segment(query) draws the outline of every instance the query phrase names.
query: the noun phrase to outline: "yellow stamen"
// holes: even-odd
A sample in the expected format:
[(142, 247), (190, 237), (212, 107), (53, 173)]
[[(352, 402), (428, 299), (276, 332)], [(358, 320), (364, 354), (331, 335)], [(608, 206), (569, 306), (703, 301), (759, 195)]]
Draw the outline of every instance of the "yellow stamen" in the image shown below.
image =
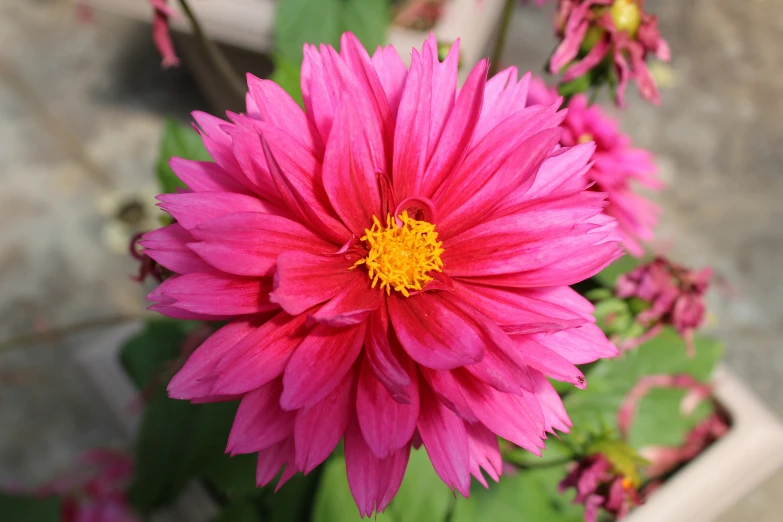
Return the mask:
[(626, 490), (633, 490), (634, 486), (633, 482), (630, 478), (626, 477), (622, 479), (622, 487)]
[(367, 257), (356, 262), (354, 267), (362, 264), (366, 265), (374, 289), (380, 281), (381, 290), (385, 288), (389, 295), (392, 289), (402, 293), (406, 297), (410, 297), (410, 290), (422, 290), (424, 285), (433, 279), (428, 273), (432, 271), (440, 272), (443, 266), (441, 256), (444, 251), (441, 247), (443, 243), (436, 240), (438, 235), (433, 224), (413, 219), (404, 211), (397, 219), (388, 214), (385, 228), (377, 217), (373, 217), (374, 225), (366, 231), (361, 240), (365, 242), (369, 250)]
[(577, 140), (579, 144), (582, 144), (594, 141), (594, 137), (591, 133), (586, 133), (579, 136), (578, 140)]

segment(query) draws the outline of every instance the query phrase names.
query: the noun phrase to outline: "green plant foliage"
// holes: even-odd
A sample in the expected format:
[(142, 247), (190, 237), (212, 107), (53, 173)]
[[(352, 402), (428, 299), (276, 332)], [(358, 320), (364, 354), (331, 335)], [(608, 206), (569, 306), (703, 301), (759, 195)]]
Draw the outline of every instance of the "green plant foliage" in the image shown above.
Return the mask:
[(582, 508), (569, 503), (572, 494), (562, 495), (558, 493), (558, 484), (566, 475), (565, 466), (520, 471), (515, 474), (505, 474), (498, 484), (490, 482), (488, 490), (473, 480), (470, 498), (466, 499), (458, 498), (449, 522), (461, 522), (536, 521), (579, 522), (583, 520)]
[(409, 459), (407, 470), (399, 491), (389, 507), (389, 511), (397, 522), (426, 522), (444, 520), (455, 501), (454, 495), (440, 479), (435, 472), (424, 447), (418, 450), (412, 450)]
[(197, 132), (189, 126), (183, 125), (172, 118), (166, 118), (163, 133), (160, 144), (159, 154), (156, 171), (162, 193), (173, 193), (178, 188), (185, 188), (184, 183), (178, 178), (169, 165), (169, 160), (173, 157), (177, 157), (194, 160), (209, 161), (211, 159), (203, 144), (201, 139)]
[(147, 320), (144, 330), (127, 340), (121, 351), (120, 361), (125, 371), (132, 380), (138, 389), (143, 389), (150, 385), (153, 377), (160, 374), (164, 369), (165, 364), (175, 361), (180, 354), (180, 347), (186, 335), (199, 324), (195, 322), (166, 319)]
[(277, 5), (274, 28), (276, 52), (295, 63), (301, 62), (303, 43), (317, 44), (324, 43), (338, 47), (340, 36), (347, 31), (353, 32), (366, 48), (372, 51), (379, 45), (384, 43), (389, 17), (389, 0), (278, 0)]
[(648, 258), (638, 259), (626, 254), (614, 262), (593, 277), (601, 284), (610, 288), (614, 288), (616, 281), (619, 276), (632, 270), (643, 263), (648, 261)]
[(0, 492), (0, 519), (4, 522), (58, 522), (60, 519), (60, 509), (61, 499), (53, 497), (43, 498), (30, 496), (14, 495)]
[[(708, 381), (723, 352), (721, 345), (715, 340), (699, 337), (695, 338), (696, 354), (694, 358), (688, 358), (682, 338), (672, 328), (666, 328), (658, 336), (639, 347), (611, 360), (604, 360), (594, 364), (587, 374), (587, 389), (569, 394), (564, 401), (574, 426), (572, 434), (564, 439), (586, 439), (590, 433), (596, 433), (615, 428), (617, 411), (623, 399), (641, 377), (648, 375), (687, 373), (702, 381)], [(641, 401), (630, 435), (630, 445), (637, 449), (649, 444), (677, 445), (682, 443), (688, 432), (711, 411), (711, 406), (705, 402), (691, 415), (686, 417), (679, 413), (680, 403), (685, 394), (684, 390), (663, 389), (654, 390)]]
[[(332, 456), (323, 466), (321, 477), (321, 482), (316, 493), (312, 521), (317, 522), (360, 522), (365, 519), (361, 517), (348, 485), (345, 467), (345, 459), (341, 456)], [(374, 520), (381, 522), (393, 522), (394, 518), (387, 511), (378, 515)]]
[(242, 500), (237, 502), (229, 504), (223, 508), (219, 515), (212, 522), (262, 522), (262, 519), (255, 504), (253, 502), (246, 500)]

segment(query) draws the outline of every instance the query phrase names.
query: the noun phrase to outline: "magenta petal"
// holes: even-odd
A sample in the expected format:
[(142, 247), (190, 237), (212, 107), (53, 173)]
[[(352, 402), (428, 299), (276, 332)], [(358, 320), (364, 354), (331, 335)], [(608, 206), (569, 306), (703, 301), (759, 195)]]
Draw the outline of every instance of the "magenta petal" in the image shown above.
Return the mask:
[(481, 471), (483, 469), (496, 483), (502, 473), (502, 459), (497, 436), (482, 424), (478, 423), (465, 423), (467, 432), (469, 445), (471, 474), (486, 488), (488, 486)]
[(356, 276), (334, 297), (315, 313), (309, 316), (311, 320), (335, 327), (351, 326), (365, 321), (371, 313), (381, 305), (382, 297), (382, 291), (371, 288), (371, 280), (359, 271)]
[(413, 363), (404, 352), (395, 336), (389, 333), (389, 324), (388, 312), (384, 300), (379, 308), (369, 315), (365, 343), (365, 351), (369, 363), (378, 379), (384, 386), (389, 393), (396, 401), (405, 403), (411, 401), (411, 392), (412, 380), (402, 361), (409, 367)]
[[(269, 301), (270, 281), (265, 279), (250, 279), (213, 272), (214, 273), (193, 273), (170, 278), (165, 281), (156, 289), (155, 294), (159, 294), (174, 301), (166, 304), (191, 313), (219, 316), (230, 316), (257, 313), (277, 309), (278, 305)], [(149, 294), (150, 300), (153, 300), (153, 294)]]
[(296, 452), (296, 467), (307, 474), (324, 461), (332, 452), (342, 438), (354, 414), (355, 408), (356, 386), (356, 370), (351, 370), (339, 383), (337, 387), (322, 400), (307, 408), (299, 409), (296, 414), (294, 433)]
[(562, 381), (571, 383), (581, 389), (586, 388), (586, 382), (583, 374), (577, 367), (559, 355), (527, 336), (519, 336), (513, 339), (518, 348), (513, 352), (521, 361), (538, 370), (546, 376)]
[(364, 124), (354, 105), (348, 100), (344, 100), (337, 115), (327, 145), (323, 165), (323, 182), (325, 190), (334, 209), (355, 236), (362, 237), (365, 230), (372, 225), (373, 217), (381, 215), (381, 204), (377, 173), (383, 164), (377, 165), (378, 160), (384, 161), (383, 155), (374, 160), (373, 156), (382, 154), (382, 135), (371, 136), (372, 133), (379, 130), (377, 126)]
[(189, 230), (202, 223), (223, 216), (239, 212), (257, 212), (276, 213), (277, 208), (254, 197), (242, 194), (232, 193), (213, 193), (188, 193), (166, 194), (157, 197), (161, 202), (159, 206), (174, 217), (180, 225)]
[(192, 243), (189, 247), (214, 267), (226, 272), (241, 275), (256, 276), (271, 275), (281, 252), (289, 250), (300, 250), (316, 254), (331, 254), (336, 250), (335, 246), (323, 240), (308, 228), (294, 221), (277, 215), (262, 213), (242, 212), (228, 215), (205, 222), (192, 229), (192, 234), (202, 242)]
[(145, 254), (167, 269), (180, 274), (211, 271), (212, 267), (187, 247), (187, 243), (194, 240), (193, 236), (180, 225), (175, 223), (171, 225), (159, 228), (145, 233), (139, 243), (144, 249)]
[(302, 316), (293, 317), (284, 312), (279, 312), (276, 316), (266, 322), (235, 345), (232, 350), (223, 357), (217, 368), (218, 379), (213, 386), (212, 393), (225, 394), (240, 394), (252, 391), (268, 383), (282, 374), (291, 356), (309, 332), (305, 325), (306, 317)]
[(275, 275), (275, 287), (269, 298), (292, 315), (300, 314), (313, 306), (328, 300), (335, 296), (356, 278), (363, 277), (362, 273), (356, 270), (352, 270), (349, 262), (342, 255), (323, 256), (301, 251), (289, 251), (279, 254), (277, 261), (277, 271)]
[(337, 329), (317, 324), (297, 349), (287, 365), (283, 379), (284, 390), (281, 399), (282, 407), (289, 410), (310, 406), (321, 400), (335, 388), (344, 377), (360, 353), (365, 333), (365, 324), (360, 324), (355, 326)]
[[(270, 483), (278, 474), (281, 468), (285, 465), (287, 466), (284, 476), (288, 475), (293, 466), (293, 460), (294, 444), (291, 436), (263, 450), (259, 451), (256, 472), (256, 483), (258, 487), (263, 487)], [(285, 480), (281, 477), (279, 486)]]
[(419, 367), (421, 374), (437, 397), (443, 404), (468, 423), (478, 422), (478, 419), (469, 407), (467, 402), (463, 396), (461, 389), (453, 375), (453, 371), (441, 371), (431, 370), (425, 367)]
[(249, 193), (245, 187), (239, 183), (230, 175), (223, 170), (220, 166), (213, 162), (187, 160), (182, 158), (172, 157), (169, 162), (172, 169), (175, 173), (183, 182), (189, 188), (194, 192), (227, 192), (245, 194)]
[(569, 329), (544, 335), (534, 335), (534, 339), (547, 348), (573, 364), (586, 364), (601, 358), (610, 358), (618, 355), (618, 349), (606, 336), (599, 327), (593, 324), (586, 324), (580, 327)]
[(450, 369), (477, 362), (482, 359), (486, 343), (482, 329), (445, 291), (420, 294), (406, 298), (395, 293), (387, 299), (391, 320), (400, 343), (408, 354), (419, 363), (433, 369)]
[(539, 420), (540, 411), (531, 411), (520, 396), (503, 393), (469, 378), (460, 378), (464, 398), (478, 419), (489, 429), (494, 433), (539, 456), (544, 445), (542, 441), (544, 434), (543, 418)]
[(167, 387), (170, 397), (177, 399), (192, 399), (209, 395), (215, 368), (223, 356), (227, 353), (239, 342), (256, 331), (260, 323), (250, 319), (233, 321), (214, 333), (200, 346), (192, 353), (183, 366), (172, 378)]
[(345, 436), (345, 452), (346, 470), (349, 486), (358, 507), (361, 516), (371, 516), (375, 511), (380, 512), (386, 507), (398, 490), (405, 472), (411, 447), (407, 445), (386, 459), (378, 459), (368, 447), (363, 437), (357, 421), (355, 419), (349, 426)]
[(423, 387), (421, 391), (421, 405), (417, 428), (437, 475), (451, 488), (455, 489), (465, 497), (469, 496), (470, 480), (470, 457), (468, 439), (464, 421), (439, 401), (429, 389)]
[(531, 375), (536, 387), (535, 395), (543, 411), (544, 416), (545, 430), (553, 434), (555, 429), (567, 433), (572, 425), (561, 399), (556, 391), (545, 375), (535, 370), (531, 370)]
[(417, 420), (419, 413), (419, 395), (416, 374), (412, 375), (412, 385), (409, 389), (409, 401), (406, 405), (395, 401), (377, 378), (366, 358), (360, 368), (356, 404), (357, 418), (365, 441), (375, 455), (379, 458), (386, 458), (404, 446), (408, 444), (416, 427)]
[(372, 63), (376, 71), (387, 98), (393, 118), (396, 118), (402, 92), (408, 72), (406, 67), (396, 50), (393, 46), (378, 47), (372, 57)]
[(229, 437), (226, 451), (234, 454), (253, 453), (269, 447), (273, 444), (279, 442), (292, 435), (294, 426), (295, 412), (284, 411), (280, 406), (280, 396), (282, 389), (280, 380), (275, 380), (252, 392), (246, 394), (240, 403)]

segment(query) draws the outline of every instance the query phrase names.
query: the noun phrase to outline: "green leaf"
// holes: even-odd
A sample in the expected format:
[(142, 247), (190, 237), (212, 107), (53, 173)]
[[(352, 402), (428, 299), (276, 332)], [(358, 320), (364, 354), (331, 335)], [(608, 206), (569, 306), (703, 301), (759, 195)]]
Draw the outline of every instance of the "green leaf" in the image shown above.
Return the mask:
[(348, 31), (353, 32), (366, 48), (372, 52), (379, 45), (384, 43), (389, 17), (389, 7), (388, 0), (278, 0), (274, 28), (276, 52), (298, 64), (302, 58), (302, 48), (304, 43), (318, 44), (325, 43), (337, 47), (342, 33)]
[(301, 87), (301, 69), (299, 65), (281, 55), (273, 57), (275, 68), (270, 78), (274, 82), (284, 89), (300, 106), (303, 106)]
[(589, 72), (569, 82), (559, 84), (557, 87), (558, 95), (566, 97), (570, 97), (586, 91), (591, 87), (592, 75)]
[[(324, 466), (318, 490), (316, 494), (312, 522), (360, 522), (364, 520), (360, 515), (348, 485), (345, 467), (345, 461), (343, 457), (331, 457)], [(382, 522), (389, 522), (395, 519), (387, 511), (378, 515), (373, 519)]]
[(474, 481), (470, 498), (466, 499), (458, 498), (449, 522), (493, 522), (502, 521), (541, 522), (551, 521), (564, 522), (580, 522), (583, 516), (581, 507), (569, 505), (569, 496), (559, 494), (557, 488), (558, 483), (565, 475), (565, 466), (533, 470), (521, 471), (514, 475), (505, 474), (497, 484), (491, 482), (487, 490)]
[(262, 520), (255, 505), (250, 501), (245, 500), (227, 505), (213, 521), (214, 522), (261, 522)]
[(421, 449), (411, 451), (406, 472), (399, 491), (389, 507), (390, 513), (394, 515), (394, 519), (400, 522), (437, 522), (445, 519), (454, 501), (453, 494), (437, 475), (425, 450)]
[(613, 289), (619, 276), (632, 270), (646, 261), (646, 259), (638, 259), (632, 256), (626, 254), (611, 264), (602, 271), (595, 275), (594, 278), (600, 283), (605, 286)]
[(268, 514), (268, 520), (273, 521), (298, 522), (308, 522), (313, 508), (314, 496), (319, 484), (320, 467), (306, 476), (299, 474), (295, 475), (275, 493), (273, 485), (268, 486), (263, 490), (267, 493), (265, 503)]
[(0, 518), (4, 522), (58, 522), (60, 519), (60, 509), (61, 499), (53, 497), (43, 498), (19, 495), (13, 495), (0, 492)]
[[(198, 323), (187, 321), (164, 319), (155, 319), (147, 322), (144, 329), (126, 342), (121, 351), (120, 360), (123, 367), (138, 389), (143, 389), (150, 385), (154, 377), (160, 373), (166, 363), (173, 361), (179, 357), (181, 345), (185, 337)], [(166, 382), (162, 382), (159, 386), (164, 386)]]
[[(672, 329), (666, 328), (658, 336), (639, 347), (611, 360), (602, 360), (595, 364), (587, 374), (587, 389), (574, 391), (565, 398), (564, 403), (574, 425), (571, 435), (564, 436), (564, 440), (568, 439), (587, 440), (590, 434), (616, 428), (616, 414), (621, 401), (642, 376), (649, 375), (686, 373), (702, 381), (708, 381), (722, 354), (722, 348), (717, 341), (697, 336), (695, 340), (696, 354), (692, 359), (687, 356), (683, 339)], [(691, 415), (686, 417), (680, 414), (679, 405), (685, 390), (663, 389), (653, 391), (641, 401), (630, 435), (630, 445), (638, 449), (647, 444), (680, 445), (689, 431), (710, 412), (710, 404), (704, 403)]]
[(173, 193), (178, 188), (185, 188), (184, 183), (178, 178), (169, 165), (169, 161), (173, 156), (187, 159), (207, 161), (211, 160), (198, 133), (190, 127), (183, 125), (171, 118), (167, 118), (164, 124), (164, 129), (160, 144), (160, 149), (157, 166), (157, 175), (162, 193)]
[(228, 498), (243, 498), (257, 495), (260, 491), (255, 484), (255, 475), (257, 460), (257, 454), (239, 455), (232, 457), (223, 453), (223, 451), (213, 451), (211, 455), (205, 455), (200, 465), (202, 469), (201, 476), (206, 480), (218, 491)]

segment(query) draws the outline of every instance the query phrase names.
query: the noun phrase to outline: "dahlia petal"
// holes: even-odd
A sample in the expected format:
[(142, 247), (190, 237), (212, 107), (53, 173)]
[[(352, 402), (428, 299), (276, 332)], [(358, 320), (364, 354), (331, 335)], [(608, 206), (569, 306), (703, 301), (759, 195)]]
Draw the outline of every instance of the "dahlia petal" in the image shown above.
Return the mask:
[(376, 71), (387, 98), (393, 119), (396, 119), (398, 109), (403, 88), (407, 77), (408, 71), (405, 65), (396, 50), (393, 46), (387, 46), (383, 47), (379, 46), (372, 57), (372, 64)]
[(231, 316), (258, 313), (278, 308), (277, 304), (270, 302), (269, 295), (271, 288), (271, 281), (264, 279), (248, 279), (214, 272), (210, 273), (193, 273), (170, 278), (157, 287), (156, 292), (147, 297), (152, 301), (157, 293), (173, 301), (165, 304), (191, 313), (219, 316)]
[(451, 371), (441, 371), (431, 370), (425, 367), (419, 367), (420, 372), (429, 385), (432, 390), (440, 401), (462, 419), (469, 423), (478, 422), (478, 418), (474, 414), (463, 396), (461, 389), (457, 383)]
[(306, 317), (301, 315), (293, 317), (284, 312), (280, 312), (234, 345), (219, 361), (215, 372), (218, 376), (212, 388), (212, 393), (221, 394), (241, 394), (250, 392), (265, 385), (281, 375), (294, 352), (307, 335)]
[[(294, 447), (293, 438), (289, 437), (269, 447), (258, 452), (258, 458), (256, 470), (256, 486), (263, 487), (270, 483), (278, 474), (282, 467), (286, 465), (286, 472), (283, 476), (288, 475), (288, 471), (293, 468), (293, 457)], [(278, 487), (284, 482), (283, 477), (281, 477)]]
[(180, 180), (189, 188), (194, 192), (226, 192), (244, 194), (249, 194), (248, 190), (214, 162), (200, 161), (194, 161), (176, 157), (172, 157), (169, 161), (169, 165)]
[(471, 473), (486, 489), (488, 485), (481, 471), (482, 469), (497, 483), (502, 472), (502, 460), (497, 437), (493, 432), (488, 429), (481, 423), (466, 423), (470, 455), (470, 467)]
[(214, 369), (224, 355), (243, 339), (254, 332), (259, 326), (259, 320), (251, 318), (233, 321), (220, 329), (213, 334), (190, 355), (184, 365), (174, 376), (169, 383), (167, 389), (170, 397), (176, 399), (192, 399), (209, 395), (214, 377)]
[(569, 82), (576, 79), (585, 74), (599, 64), (604, 58), (610, 50), (611, 44), (609, 40), (604, 38), (598, 41), (588, 53), (578, 62), (567, 69), (562, 78), (561, 82)]
[(404, 360), (410, 363), (410, 359), (404, 353), (396, 337), (388, 332), (388, 311), (384, 301), (379, 308), (370, 314), (367, 327), (365, 346), (367, 358), (377, 377), (389, 393), (396, 401), (404, 403), (411, 401), (411, 391), (412, 381), (407, 370), (400, 361)]
[(377, 136), (375, 140), (369, 138), (367, 134), (374, 131), (374, 126), (364, 126), (354, 104), (349, 100), (344, 100), (337, 115), (326, 149), (323, 165), (323, 184), (330, 201), (336, 212), (356, 237), (362, 237), (366, 228), (373, 222), (373, 217), (381, 215), (381, 202), (378, 183), (378, 168), (372, 156), (382, 151), (372, 151), (373, 141), (380, 141), (381, 136)]
[[(264, 156), (262, 152), (261, 139), (259, 132), (236, 125), (226, 129), (232, 140), (232, 152), (240, 168), (248, 180), (252, 183), (255, 188), (254, 192), (266, 200), (278, 205), (282, 203), (281, 195), (273, 180)], [(235, 115), (236, 120), (250, 119), (244, 116)]]
[(536, 335), (531, 337), (549, 349), (573, 364), (586, 364), (602, 358), (610, 358), (618, 355), (618, 349), (612, 342), (608, 340), (600, 328), (593, 324), (586, 324), (580, 327), (542, 335)]
[(393, 399), (376, 376), (369, 362), (366, 358), (360, 367), (356, 403), (356, 413), (363, 437), (371, 451), (379, 458), (386, 458), (409, 443), (416, 426), (419, 413), (419, 395), (416, 374), (411, 374), (412, 382), (409, 392), (409, 403), (401, 404)]
[[(528, 72), (517, 82), (518, 70), (514, 67), (510, 67), (494, 76), (487, 82), (481, 114), (472, 139), (471, 149), (488, 135), (495, 127), (515, 113), (525, 108), (532, 74)], [(553, 99), (549, 103), (550, 105), (557, 100)]]
[(536, 387), (535, 395), (543, 411), (545, 427), (546, 432), (554, 434), (556, 429), (567, 434), (572, 424), (560, 397), (545, 375), (537, 371), (533, 370), (531, 375)]
[(256, 390), (245, 395), (241, 401), (234, 420), (229, 436), (226, 451), (233, 455), (258, 452), (288, 438), (293, 432), (295, 413), (283, 410), (280, 406), (281, 383), (279, 379), (271, 382)]
[(257, 187), (245, 175), (233, 153), (233, 141), (225, 129), (230, 128), (231, 124), (223, 120), (199, 111), (193, 111), (192, 116), (198, 125), (194, 128), (199, 132), (205, 147), (218, 166), (238, 184), (253, 192), (257, 192)]
[(144, 249), (145, 254), (167, 269), (180, 274), (209, 271), (213, 268), (187, 247), (187, 243), (194, 240), (192, 235), (179, 224), (173, 224), (145, 233), (139, 243)]
[(333, 79), (325, 73), (322, 58), (315, 46), (305, 44), (303, 50), (302, 77), (301, 82), (306, 114), (320, 134), (322, 141), (326, 143), (330, 133), (335, 109), (338, 105), (339, 99), (336, 93), (341, 91), (333, 85)]
[(502, 327), (505, 332), (511, 334), (530, 334), (563, 330), (582, 325), (587, 321), (585, 317), (562, 306), (539, 298), (524, 290), (489, 287), (462, 281), (457, 283), (459, 292), (464, 300), (470, 303), (490, 319)]
[[(439, 225), (444, 230), (443, 239), (447, 239), (485, 219), (489, 210), (496, 206), (507, 195), (517, 189), (523, 190), (533, 184), (538, 170), (551, 153), (560, 138), (560, 129), (556, 127), (542, 131), (521, 141), (516, 141), (527, 134), (520, 126), (513, 125), (515, 118), (508, 118), (509, 126), (502, 125), (493, 130), (470, 155), (447, 183), (445, 190), (435, 196), (435, 202), (443, 216)], [(562, 118), (562, 114), (550, 114), (549, 108), (535, 107), (517, 113), (521, 118), (528, 111), (536, 111), (538, 116), (554, 122)], [(518, 131), (514, 136), (495, 142), (496, 134), (503, 132), (515, 126)], [(460, 187), (477, 186), (476, 190), (466, 191)], [(497, 142), (515, 146), (498, 147)], [(491, 147), (487, 140), (493, 140)]]
[(465, 497), (469, 496), (470, 480), (470, 455), (467, 434), (464, 421), (439, 401), (428, 387), (421, 387), (421, 404), (417, 427), (427, 453), (437, 474), (450, 488), (455, 489)]
[(449, 369), (478, 362), (482, 359), (486, 343), (480, 326), (451, 300), (445, 292), (420, 294), (406, 298), (395, 294), (387, 299), (391, 320), (398, 339), (408, 355), (420, 364), (433, 369)]
[(393, 167), (393, 185), (395, 200), (400, 201), (415, 195), (414, 190), (416, 181), (424, 171), (428, 157), (432, 94), (433, 90), (431, 79), (433, 67), (431, 53), (420, 54), (414, 49), (412, 53), (412, 62), (401, 97), (395, 128)]
[(549, 72), (556, 75), (569, 63), (576, 58), (581, 44), (585, 36), (590, 25), (587, 20), (582, 20), (576, 27), (572, 27), (572, 20), (582, 18), (572, 15), (569, 19), (568, 26), (565, 32), (565, 36), (554, 52), (549, 62)]
[(550, 377), (561, 381), (570, 383), (581, 389), (586, 388), (586, 382), (583, 374), (578, 368), (567, 360), (548, 348), (542, 344), (526, 336), (520, 336), (512, 338), (519, 349), (514, 352), (521, 361), (533, 368)]
[(306, 114), (284, 89), (272, 81), (258, 78), (248, 72), (247, 81), (249, 90), (248, 94), (252, 99), (258, 111), (259, 118), (276, 126), (291, 136), (317, 155), (324, 149), (318, 134), (313, 132), (308, 121)]
[(159, 206), (174, 217), (180, 225), (189, 230), (204, 222), (233, 213), (242, 212), (252, 212), (277, 213), (276, 207), (251, 196), (235, 193), (214, 193), (187, 193), (165, 194), (158, 196)]
[(351, 270), (350, 264), (343, 255), (324, 256), (302, 251), (285, 251), (278, 256), (274, 290), (270, 295), (270, 300), (278, 304), (289, 313), (293, 315), (300, 314), (313, 306), (328, 300), (334, 297), (355, 279), (360, 278), (368, 279), (361, 271)]
[[(480, 116), (489, 65), (486, 59), (480, 61), (470, 73), (439, 135), (430, 138), (436, 144), (422, 177), (417, 178), (416, 193), (429, 198), (462, 160), (468, 149), (468, 145), (472, 139), (474, 130)], [(433, 99), (440, 100), (440, 96)]]
[(354, 414), (355, 408), (356, 386), (356, 370), (351, 370), (325, 398), (308, 408), (302, 408), (297, 411), (294, 432), (296, 455), (296, 467), (307, 474), (324, 461), (332, 452), (342, 438)]
[(502, 392), (522, 395), (525, 389), (532, 390), (533, 386), (530, 379), (529, 371), (526, 366), (517, 364), (506, 355), (504, 351), (489, 343), (484, 352), (484, 358), (480, 362), (464, 366), (464, 370), (483, 382)]
[(345, 436), (345, 452), (346, 470), (349, 487), (358, 507), (361, 516), (371, 516), (373, 512), (383, 511), (398, 490), (402, 481), (410, 452), (410, 446), (406, 446), (386, 459), (380, 459), (375, 456), (367, 445), (362, 435), (358, 422), (354, 420), (349, 426)]
[(380, 79), (364, 46), (353, 33), (347, 32), (342, 35), (340, 41), (341, 47), (340, 54), (360, 85), (362, 85), (377, 115), (383, 130), (383, 142), (390, 148), (393, 135), (393, 123), (392, 114), (389, 102)]
[(382, 299), (382, 293), (377, 289), (372, 289), (369, 277), (358, 276), (351, 279), (346, 286), (314, 314), (310, 315), (308, 319), (334, 327), (342, 327), (355, 325), (367, 320), (368, 316), (380, 306)]
[[(459, 65), (459, 57), (460, 39), (456, 38), (443, 62), (439, 62), (438, 42), (431, 32), (422, 47), (422, 57), (426, 57), (425, 64), (430, 64), (431, 74), (432, 92), (439, 95), (431, 97), (431, 115), (429, 131), (429, 144), (437, 144), (448, 119), (453, 110), (456, 97), (455, 95)], [(431, 147), (429, 161), (434, 151)]]
[(283, 408), (290, 410), (310, 406), (321, 400), (338, 386), (360, 353), (365, 333), (365, 323), (354, 326), (337, 329), (317, 324), (297, 349), (287, 365), (283, 378), (283, 393), (280, 401)]
[(288, 135), (268, 125), (265, 129), (262, 140), (262, 145), (269, 170), (287, 208), (291, 210), (298, 218), (324, 237), (340, 245), (345, 244), (350, 238), (350, 233), (345, 226), (332, 216), (321, 202), (327, 198), (320, 185), (313, 181), (321, 175), (321, 166), (317, 160), (309, 151), (291, 141)]
[(336, 250), (333, 245), (323, 240), (308, 228), (292, 220), (278, 215), (256, 212), (238, 212), (207, 221), (193, 228), (192, 233), (201, 243), (190, 243), (189, 247), (208, 263), (219, 270), (238, 275), (259, 276), (272, 275), (279, 255), (282, 251), (295, 250), (305, 251), (314, 254), (330, 254)]
[(510, 206), (518, 200), (526, 201), (555, 194), (559, 189), (582, 188), (588, 183), (584, 176), (588, 170), (589, 163), (597, 147), (593, 141), (568, 148), (560, 149), (557, 153), (549, 157), (541, 166), (531, 188), (521, 193), (515, 194), (502, 206)]
[(519, 396), (500, 392), (491, 387), (482, 384), (474, 379), (460, 378), (459, 383), (465, 400), (480, 422), (495, 434), (512, 442), (536, 455), (540, 456), (544, 444), (541, 440), (544, 436), (543, 415), (540, 420), (536, 411), (531, 412)]

